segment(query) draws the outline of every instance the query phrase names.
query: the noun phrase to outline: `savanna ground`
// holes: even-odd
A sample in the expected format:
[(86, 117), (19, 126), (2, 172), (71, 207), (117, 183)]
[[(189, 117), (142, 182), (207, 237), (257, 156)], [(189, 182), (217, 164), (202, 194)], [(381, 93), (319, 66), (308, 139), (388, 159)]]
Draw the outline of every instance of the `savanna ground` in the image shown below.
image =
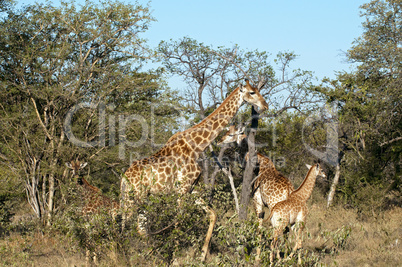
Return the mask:
[[(178, 200), (173, 196), (149, 199), (142, 208), (148, 211), (150, 221), (154, 224), (152, 231), (162, 228), (177, 219), (179, 224), (149, 238), (143, 238), (137, 235), (134, 226), (124, 233), (120, 232), (120, 225), (106, 215), (90, 222), (83, 220), (73, 208), (66, 210), (60, 218), (50, 227), (45, 227), (26, 215), (30, 211), (27, 206), (21, 205), (19, 214), (15, 214), (7, 229), (3, 229), (0, 241), (0, 266), (85, 266), (85, 246), (97, 252), (97, 265), (106, 266), (253, 266), (255, 262), (256, 234), (257, 224), (250, 205), (249, 221), (241, 222), (228, 206), (230, 199), (229, 195), (217, 197), (224, 204), (217, 208), (218, 220), (211, 243), (211, 252), (205, 264), (200, 263), (198, 259), (207, 224), (203, 211), (193, 205), (186, 205), (182, 214), (174, 208), (168, 210), (164, 209), (169, 203), (173, 204)], [(363, 215), (353, 209), (345, 208), (340, 203), (329, 209), (325, 207), (326, 200), (315, 191), (309, 202), (310, 212), (304, 234), (303, 248), (300, 252), (303, 266), (401, 266), (402, 262), (402, 207), (394, 206), (372, 216)], [(265, 235), (261, 266), (269, 265), (270, 226)], [(293, 234), (290, 230), (288, 241), (281, 240), (281, 255), (285, 256), (290, 253)], [(297, 257), (287, 260), (275, 261), (275, 266), (296, 266)], [(191, 203), (194, 199), (188, 197), (185, 203)]]

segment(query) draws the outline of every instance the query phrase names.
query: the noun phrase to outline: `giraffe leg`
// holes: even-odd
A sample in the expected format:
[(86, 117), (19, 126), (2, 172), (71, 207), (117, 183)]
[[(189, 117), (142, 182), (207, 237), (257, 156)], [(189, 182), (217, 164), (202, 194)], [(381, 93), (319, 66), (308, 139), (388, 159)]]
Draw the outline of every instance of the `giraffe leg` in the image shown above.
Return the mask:
[(137, 229), (138, 233), (142, 236), (146, 236), (147, 232), (146, 228), (147, 222), (147, 218), (145, 214), (138, 214), (138, 218), (137, 220), (138, 224)]
[(86, 249), (86, 254), (85, 261), (85, 265), (88, 267), (90, 266), (90, 251), (87, 247)]
[(205, 261), (207, 256), (209, 253), (209, 244), (212, 237), (213, 230), (216, 223), (217, 217), (215, 211), (211, 208), (200, 198), (196, 203), (197, 204), (201, 205), (201, 206), (208, 215), (209, 213), (209, 217), (210, 221), (208, 229), (204, 243), (203, 248), (202, 246), (201, 261), (203, 262)]
[(98, 266), (98, 264), (96, 252), (94, 252), (93, 261), (95, 266)]
[(263, 208), (263, 202), (261, 196), (260, 190), (258, 189), (255, 193), (253, 197), (253, 200), (255, 212), (258, 217), (258, 231), (259, 231), (257, 243), (259, 244), (256, 250), (256, 263), (258, 263), (260, 262), (260, 258), (262, 242), (262, 228), (264, 215)]
[(281, 259), (280, 254), (280, 249), (277, 248), (278, 242), (279, 237), (283, 235), (283, 232), (285, 228), (287, 225), (288, 220), (287, 220), (284, 218), (274, 218), (276, 217), (275, 214), (274, 215), (271, 222), (274, 227), (273, 239), (270, 249), (271, 249), (270, 258), (271, 265), (273, 264), (275, 249), (277, 254), (276, 256), (279, 260)]
[[(278, 236), (276, 234), (276, 230), (274, 234), (273, 241), (271, 242), (270, 251), (271, 249), (270, 254), (270, 265), (272, 266), (273, 264), (275, 251), (277, 244), (278, 240)], [(279, 259), (278, 255), (277, 256)]]
[(295, 245), (292, 251), (289, 256), (289, 258), (293, 257), (295, 253), (298, 249), (302, 248), (302, 232), (304, 228), (304, 222), (299, 222), (295, 224)]

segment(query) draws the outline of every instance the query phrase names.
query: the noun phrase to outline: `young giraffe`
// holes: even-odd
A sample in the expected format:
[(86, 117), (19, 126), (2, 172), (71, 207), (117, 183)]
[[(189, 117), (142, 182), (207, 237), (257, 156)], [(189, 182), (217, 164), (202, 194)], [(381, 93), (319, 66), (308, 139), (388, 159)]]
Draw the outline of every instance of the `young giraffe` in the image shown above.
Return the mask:
[[(254, 190), (253, 201), (256, 214), (259, 218), (259, 224), (262, 225), (264, 215), (263, 208), (265, 204), (271, 211), (275, 204), (288, 198), (289, 194), (294, 190), (292, 183), (276, 169), (273, 162), (267, 157), (257, 152), (257, 162), (259, 167), (259, 171), (254, 183)], [(218, 144), (237, 142), (239, 145), (242, 140), (247, 137), (244, 133), (244, 129), (235, 130), (233, 126), (222, 138)], [(245, 159), (248, 162), (248, 154), (247, 152)]]
[[(258, 223), (260, 231), (259, 237), (260, 243), (262, 240), (262, 233), (261, 228), (263, 224), (263, 220), (265, 214), (263, 210), (265, 204), (270, 210), (279, 202), (287, 199), (290, 193), (294, 191), (294, 188), (289, 179), (284, 176), (278, 171), (276, 169), (273, 162), (267, 157), (257, 152), (257, 160), (259, 171), (254, 183), (253, 190), (253, 201), (255, 213), (258, 217)], [(236, 130), (231, 129), (224, 135), (219, 143), (228, 143), (237, 142), (239, 145), (243, 139), (248, 136), (244, 135), (244, 128)], [(256, 260), (259, 261), (259, 257), (262, 249), (258, 246), (257, 251)], [(247, 152), (245, 159), (247, 162), (249, 158)]]
[[(316, 178), (318, 176), (327, 177), (318, 163), (312, 166), (306, 165), (309, 169), (309, 170), (303, 182), (298, 189), (290, 193), (288, 198), (276, 204), (273, 208), (267, 220), (270, 220), (274, 228), (273, 240), (271, 246), (270, 262), (273, 263), (274, 257), (274, 251), (277, 245), (278, 238), (283, 232), (286, 226), (290, 224), (295, 231), (296, 239), (296, 243), (289, 257), (293, 256), (297, 249), (302, 248), (302, 232), (305, 226), (307, 213), (308, 215), (307, 201), (311, 195), (315, 184)], [(280, 258), (279, 249), (277, 252), (277, 257)], [(300, 257), (299, 259), (299, 265), (300, 263)]]
[[(73, 176), (81, 190), (81, 197), (84, 204), (82, 208), (82, 215), (86, 216), (100, 212), (102, 209), (106, 211), (110, 211), (113, 218), (115, 218), (119, 209), (119, 203), (101, 194), (101, 190), (100, 189), (89, 184), (84, 177), (79, 176), (79, 171), (87, 165), (87, 161), (82, 163), (77, 160), (75, 161), (67, 162), (65, 165), (72, 170)], [(89, 266), (90, 258), (90, 251), (87, 245), (86, 247), (86, 266)], [(95, 251), (94, 253), (93, 259), (95, 264), (97, 264), (97, 256)]]
[[(149, 193), (166, 192), (170, 190), (174, 190), (180, 194), (190, 193), (199, 178), (201, 171), (197, 161), (201, 153), (205, 150), (224, 128), (237, 112), (242, 103), (245, 101), (251, 104), (258, 106), (261, 111), (268, 108), (267, 104), (257, 88), (251, 86), (246, 79), (246, 86), (239, 85), (222, 103), (216, 110), (198, 124), (182, 132), (174, 134), (158, 152), (151, 156), (142, 160), (134, 161), (123, 177), (121, 184), (122, 202), (122, 207), (127, 210), (135, 200), (128, 198), (132, 195), (139, 201)], [(209, 251), (209, 244), (214, 226), (216, 221), (216, 213), (201, 200), (203, 208), (209, 214), (210, 222), (206, 237), (202, 249), (201, 260), (204, 261)], [(139, 229), (142, 234), (146, 234), (144, 227), (146, 223), (146, 216), (139, 216)]]
[(84, 177), (79, 176), (79, 171), (87, 165), (87, 161), (82, 163), (77, 160), (75, 161), (67, 162), (66, 165), (68, 168), (72, 169), (74, 178), (75, 178), (77, 183), (81, 189), (81, 196), (85, 204), (82, 208), (83, 215), (86, 215), (99, 212), (101, 209), (110, 210), (114, 218), (119, 208), (119, 203), (103, 195), (102, 194), (100, 189), (89, 184)]
[(245, 127), (241, 127), (238, 129), (233, 125), (231, 125), (227, 130), (226, 134), (225, 134), (217, 144), (219, 146), (221, 146), (223, 144), (236, 142), (239, 146), (241, 142), (241, 141), (247, 137), (244, 133), (245, 129)]

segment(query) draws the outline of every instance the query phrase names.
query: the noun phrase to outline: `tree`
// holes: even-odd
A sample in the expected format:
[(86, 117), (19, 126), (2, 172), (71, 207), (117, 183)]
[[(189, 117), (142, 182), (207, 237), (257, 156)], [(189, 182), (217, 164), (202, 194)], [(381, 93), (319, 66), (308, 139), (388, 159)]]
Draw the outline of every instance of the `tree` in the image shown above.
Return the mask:
[(13, 0), (0, 0), (0, 12), (4, 12), (10, 9), (13, 4)]
[[(402, 40), (402, 1), (385, 0), (387, 1), (372, 1), (361, 6), (362, 10), (361, 15), (367, 19), (363, 24), (364, 34), (355, 40), (352, 47), (347, 53), (348, 60), (357, 65), (356, 70), (350, 73), (339, 73), (336, 81), (326, 81), (328, 85), (318, 90), (326, 95), (328, 102), (338, 102), (341, 141), (344, 147), (344, 163), (345, 176), (349, 176), (348, 182), (344, 184), (343, 189), (345, 196), (353, 201), (365, 198), (362, 194), (367, 189), (371, 187), (375, 190), (383, 187), (380, 199), (373, 200), (375, 204), (371, 210), (382, 205), (389, 190), (399, 190), (396, 185), (400, 182), (401, 169), (400, 158), (402, 147), (402, 131), (401, 116), (402, 108), (400, 96), (402, 81), (401, 77), (402, 71), (401, 63), (402, 59), (402, 52), (401, 48)], [(353, 173), (346, 171), (355, 165)]]
[[(190, 115), (196, 123), (213, 111), (238, 84), (246, 78), (255, 83), (270, 105), (270, 111), (260, 115), (263, 118), (275, 117), (287, 110), (295, 110), (306, 111), (313, 108), (313, 104), (320, 101), (318, 94), (310, 90), (312, 83), (312, 74), (306, 71), (296, 70), (290, 71), (290, 63), (296, 59), (296, 54), (289, 52), (280, 52), (274, 60), (280, 72), (276, 73), (271, 63), (270, 53), (262, 51), (245, 51), (236, 46), (232, 48), (219, 47), (215, 49), (190, 38), (182, 38), (181, 40), (168, 42), (164, 41), (159, 44), (158, 51), (161, 55), (162, 65), (173, 75), (178, 75), (183, 78), (184, 82), (188, 85), (185, 98)], [(246, 174), (243, 180), (243, 189), (241, 203), (241, 216), (244, 220), (247, 215), (247, 209), (249, 201), (254, 164), (250, 164), (245, 172)], [(206, 154), (202, 160), (204, 182), (209, 185), (215, 181), (216, 170), (209, 174), (209, 161)], [(258, 123), (252, 123), (252, 115), (242, 109), (239, 113), (238, 124), (242, 122), (246, 125), (252, 125), (250, 132), (254, 133)]]
[[(146, 30), (152, 20), (148, 8), (140, 5), (127, 5), (117, 2), (102, 3), (98, 6), (87, 1), (85, 6), (78, 8), (71, 3), (62, 3), (59, 9), (50, 4), (26, 6), (21, 12), (8, 11), (8, 17), (1, 19), (0, 34), (0, 87), (1, 140), (0, 145), (1, 163), (13, 169), (17, 177), (23, 177), (28, 200), (38, 218), (45, 219), (50, 223), (55, 206), (54, 197), (60, 181), (64, 179), (63, 167), (65, 162), (77, 156), (92, 157), (97, 156), (109, 165), (97, 168), (109, 169), (122, 162), (118, 158), (118, 148), (114, 147), (116, 135), (116, 121), (125, 126), (124, 130), (134, 126), (137, 130), (127, 135), (119, 131), (119, 146), (143, 134), (135, 123), (135, 119), (130, 119), (130, 114), (137, 114), (137, 118), (141, 118), (140, 110), (149, 121), (151, 114), (144, 114), (154, 108), (156, 116), (155, 123), (174, 121), (176, 115), (165, 109), (162, 116), (157, 114), (164, 102), (150, 106), (151, 103), (157, 103), (156, 98), (164, 94), (166, 102), (175, 97), (163, 84), (160, 71), (140, 72), (141, 63), (151, 55), (139, 35)], [(106, 112), (110, 114), (109, 123), (106, 123)], [(122, 158), (126, 159), (125, 151), (122, 151)], [(105, 147), (107, 140), (110, 147)], [(145, 143), (149, 144), (148, 138)]]

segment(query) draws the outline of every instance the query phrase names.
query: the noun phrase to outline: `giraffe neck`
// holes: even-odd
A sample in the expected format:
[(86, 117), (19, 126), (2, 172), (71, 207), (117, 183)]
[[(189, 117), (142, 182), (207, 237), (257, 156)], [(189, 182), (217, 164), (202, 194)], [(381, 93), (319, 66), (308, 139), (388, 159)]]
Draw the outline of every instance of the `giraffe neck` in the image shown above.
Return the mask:
[(196, 125), (188, 129), (183, 132), (183, 136), (194, 150), (196, 152), (201, 152), (205, 150), (224, 128), (235, 115), (240, 107), (243, 101), (240, 94), (240, 88), (238, 87), (228, 96), (216, 110)]
[(83, 190), (84, 195), (87, 195), (93, 193), (97, 193), (101, 190), (91, 185), (87, 182), (85, 178), (81, 177), (77, 177), (78, 184)]
[(274, 169), (272, 170), (277, 171), (272, 161), (267, 157), (266, 157), (259, 153), (257, 153), (258, 160), (260, 172), (263, 171), (267, 169)]
[(316, 166), (312, 166), (314, 167), (311, 167), (306, 176), (303, 182), (299, 187), (298, 189), (291, 193), (291, 195), (296, 197), (304, 201), (307, 201), (311, 195), (316, 181), (317, 174), (316, 170)]

